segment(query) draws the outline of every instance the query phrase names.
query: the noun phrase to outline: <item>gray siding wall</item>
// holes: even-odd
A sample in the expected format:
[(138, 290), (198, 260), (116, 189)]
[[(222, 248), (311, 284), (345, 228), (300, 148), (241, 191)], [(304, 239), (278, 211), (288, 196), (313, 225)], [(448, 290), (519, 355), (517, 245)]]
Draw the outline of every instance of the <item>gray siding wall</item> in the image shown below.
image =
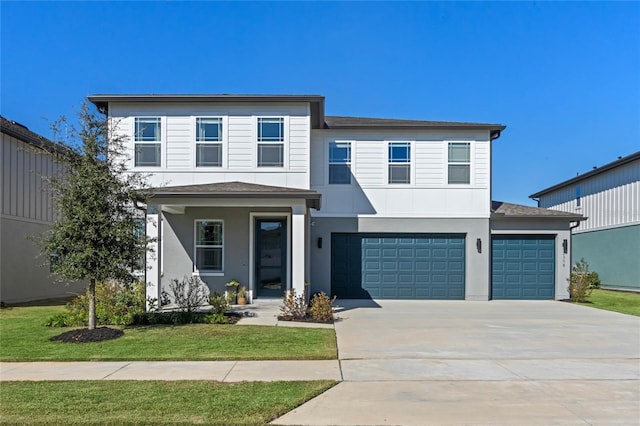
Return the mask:
[(191, 276), (193, 272), (194, 240), (194, 228), (195, 220), (202, 219), (215, 219), (224, 221), (223, 231), (224, 249), (224, 273), (220, 276), (203, 276), (199, 277), (207, 284), (211, 292), (216, 291), (222, 293), (226, 290), (225, 284), (233, 279), (240, 281), (242, 285), (248, 287), (250, 270), (249, 264), (250, 212), (275, 212), (290, 213), (292, 209), (282, 208), (231, 208), (188, 207), (184, 214), (171, 214), (163, 211), (162, 232), (162, 279), (161, 283), (162, 289), (168, 292), (171, 279), (181, 279), (185, 276)]
[(2, 193), (0, 200), (0, 225), (1, 229), (0, 252), (0, 300), (7, 303), (25, 302), (35, 300), (71, 296), (83, 291), (84, 285), (76, 283), (68, 286), (55, 282), (49, 273), (48, 258), (40, 256), (40, 249), (30, 237), (36, 237), (47, 231), (56, 217), (52, 192), (43, 176), (59, 176), (62, 169), (53, 157), (23, 141), (2, 133), (2, 144), (0, 148), (0, 163), (2, 167), (0, 174)]
[[(388, 218), (317, 218), (312, 218), (312, 225), (310, 229), (311, 247), (310, 257), (311, 261), (311, 270), (310, 289), (311, 293), (321, 291), (331, 294), (331, 232), (380, 232), (445, 233), (466, 233), (466, 253), (465, 300), (488, 300), (489, 294), (489, 256), (490, 248), (489, 219), (431, 219), (409, 218), (396, 219)], [(476, 238), (482, 239), (482, 253), (477, 253), (476, 244)], [(318, 237), (323, 239), (322, 248), (318, 248)]]

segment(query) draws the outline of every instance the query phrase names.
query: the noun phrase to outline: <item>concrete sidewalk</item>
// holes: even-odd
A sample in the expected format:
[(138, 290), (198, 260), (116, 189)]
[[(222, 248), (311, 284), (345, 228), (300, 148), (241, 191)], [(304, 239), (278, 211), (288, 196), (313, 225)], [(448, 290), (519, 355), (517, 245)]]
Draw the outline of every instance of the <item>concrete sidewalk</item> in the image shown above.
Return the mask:
[(337, 360), (311, 360), (307, 361), (182, 361), (86, 362), (0, 362), (0, 381), (85, 380), (206, 380), (224, 382), (261, 381), (342, 380), (339, 363)]

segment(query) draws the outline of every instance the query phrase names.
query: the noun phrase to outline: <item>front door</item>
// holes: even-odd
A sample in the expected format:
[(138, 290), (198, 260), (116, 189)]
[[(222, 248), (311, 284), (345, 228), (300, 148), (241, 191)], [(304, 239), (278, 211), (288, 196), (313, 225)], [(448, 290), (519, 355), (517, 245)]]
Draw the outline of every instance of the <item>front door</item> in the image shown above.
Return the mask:
[(266, 218), (264, 219), (256, 219), (256, 226), (255, 243), (256, 251), (255, 255), (256, 283), (258, 297), (272, 297), (281, 298), (286, 289), (287, 275), (287, 232), (286, 219), (282, 218)]

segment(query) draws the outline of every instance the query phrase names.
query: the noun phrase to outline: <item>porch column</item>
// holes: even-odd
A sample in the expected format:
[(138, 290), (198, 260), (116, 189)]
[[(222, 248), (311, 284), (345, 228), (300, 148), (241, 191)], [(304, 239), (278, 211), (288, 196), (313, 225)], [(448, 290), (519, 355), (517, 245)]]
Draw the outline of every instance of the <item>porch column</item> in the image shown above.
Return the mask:
[(305, 224), (306, 206), (302, 205), (295, 205), (292, 209), (292, 234), (291, 238), (292, 256), (292, 289), (299, 295), (304, 294), (305, 268), (305, 250), (306, 246), (305, 229)]
[[(148, 206), (146, 217), (146, 232), (147, 238), (156, 240), (148, 244), (149, 249), (146, 253), (146, 268), (145, 272), (146, 294), (146, 298), (156, 299), (159, 307), (160, 299), (160, 277), (161, 269), (160, 265), (161, 253), (160, 254), (161, 246), (160, 242), (161, 234), (160, 230), (161, 228), (161, 216), (158, 206)], [(152, 307), (147, 300), (146, 309), (148, 310)]]

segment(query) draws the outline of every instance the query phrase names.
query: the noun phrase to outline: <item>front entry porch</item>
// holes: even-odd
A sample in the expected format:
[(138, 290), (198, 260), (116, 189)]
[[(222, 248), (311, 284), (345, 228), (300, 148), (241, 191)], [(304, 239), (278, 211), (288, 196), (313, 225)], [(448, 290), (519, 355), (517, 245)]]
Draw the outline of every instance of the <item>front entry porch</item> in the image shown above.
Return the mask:
[(294, 290), (299, 294), (303, 294), (309, 271), (309, 208), (319, 208), (320, 195), (313, 191), (234, 182), (226, 183), (160, 188), (156, 190), (147, 211), (147, 235), (155, 239), (147, 258), (146, 280), (148, 297), (161, 302), (172, 296), (168, 286), (172, 279), (180, 280), (187, 276), (197, 276), (206, 284), (210, 292), (223, 293), (226, 289), (225, 284), (234, 279), (247, 289), (254, 299), (282, 298), (285, 291)]

